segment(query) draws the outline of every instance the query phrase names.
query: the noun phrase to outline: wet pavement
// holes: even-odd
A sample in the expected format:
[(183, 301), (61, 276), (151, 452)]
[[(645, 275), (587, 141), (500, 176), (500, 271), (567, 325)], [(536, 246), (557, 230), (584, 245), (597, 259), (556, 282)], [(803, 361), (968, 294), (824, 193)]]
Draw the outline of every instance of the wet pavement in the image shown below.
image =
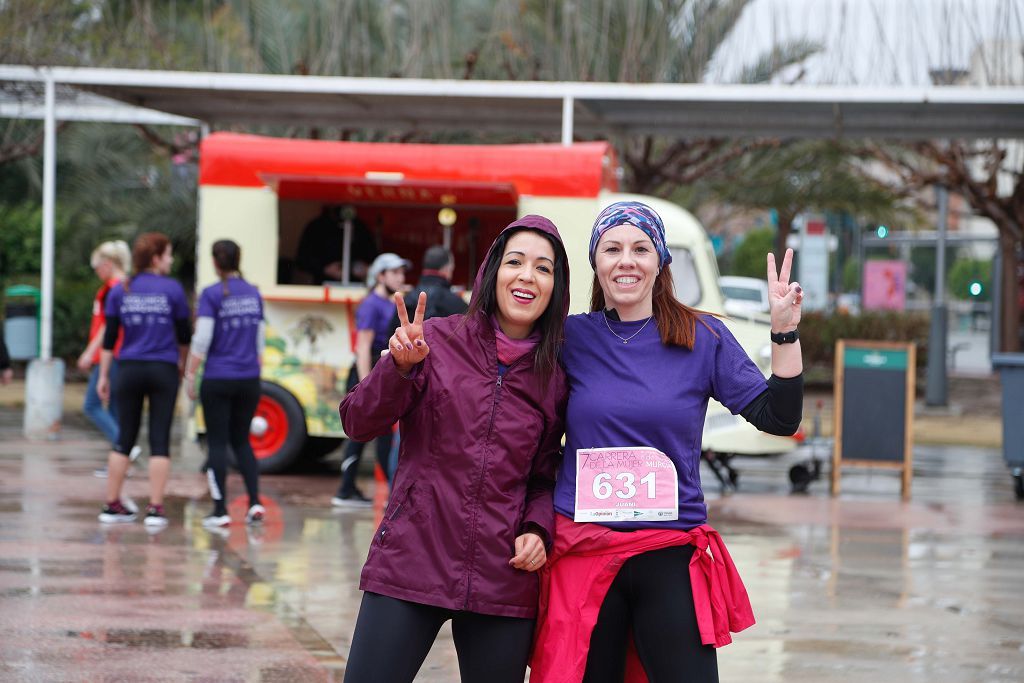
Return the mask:
[[(106, 457), (102, 442), (88, 429), (68, 424), (59, 442), (27, 443), (20, 437), (20, 411), (0, 408), (0, 680), (33, 681), (312, 681), (341, 680), (359, 598), (358, 575), (386, 492), (377, 490), (375, 509), (339, 512), (329, 506), (338, 479), (331, 463), (291, 476), (264, 477), (262, 485), (269, 520), (256, 530), (237, 523), (222, 535), (203, 530), (199, 522), (209, 507), (196, 446), (175, 447), (168, 501), (170, 527), (151, 536), (139, 522), (107, 528), (95, 521), (105, 484), (91, 473)], [(1024, 680), (1024, 506), (1014, 501), (1010, 478), (997, 449), (921, 445), (915, 449), (913, 501), (901, 504), (896, 474), (853, 470), (844, 473), (842, 498), (829, 498), (826, 478), (812, 484), (807, 495), (790, 495), (787, 471), (804, 454), (738, 461), (741, 491), (723, 497), (705, 470), (712, 524), (722, 533), (748, 586), (758, 623), (718, 653), (722, 681), (816, 682), (820, 681), (1005, 682)], [(459, 680), (449, 631), (444, 629), (417, 680), (431, 682)], [(125, 490), (140, 506), (146, 502), (145, 455)], [(242, 519), (245, 505), (240, 478), (229, 479), (233, 518)]]

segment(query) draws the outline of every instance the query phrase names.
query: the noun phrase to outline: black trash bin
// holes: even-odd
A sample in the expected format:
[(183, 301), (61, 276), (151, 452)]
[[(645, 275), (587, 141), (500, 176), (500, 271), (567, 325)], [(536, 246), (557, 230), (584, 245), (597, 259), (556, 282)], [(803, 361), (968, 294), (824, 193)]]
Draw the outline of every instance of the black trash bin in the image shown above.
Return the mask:
[(1024, 477), (1024, 420), (1020, 419), (1021, 406), (1024, 406), (1024, 353), (1005, 353), (992, 355), (993, 368), (999, 370), (1002, 390), (1003, 451), (1005, 460), (1012, 473), (1016, 498), (1024, 501)]

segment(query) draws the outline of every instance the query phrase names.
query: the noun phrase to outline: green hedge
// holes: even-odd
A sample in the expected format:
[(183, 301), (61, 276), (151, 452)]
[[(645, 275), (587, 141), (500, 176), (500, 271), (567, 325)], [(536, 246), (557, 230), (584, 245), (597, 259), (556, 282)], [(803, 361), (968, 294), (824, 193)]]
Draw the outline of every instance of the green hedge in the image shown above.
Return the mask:
[(831, 383), (834, 368), (835, 344), (838, 339), (847, 339), (904, 342), (914, 342), (917, 346), (917, 366), (919, 373), (926, 367), (930, 321), (930, 314), (884, 311), (873, 311), (854, 315), (839, 313), (828, 314), (816, 312), (804, 312), (799, 328), (806, 378), (809, 383)]

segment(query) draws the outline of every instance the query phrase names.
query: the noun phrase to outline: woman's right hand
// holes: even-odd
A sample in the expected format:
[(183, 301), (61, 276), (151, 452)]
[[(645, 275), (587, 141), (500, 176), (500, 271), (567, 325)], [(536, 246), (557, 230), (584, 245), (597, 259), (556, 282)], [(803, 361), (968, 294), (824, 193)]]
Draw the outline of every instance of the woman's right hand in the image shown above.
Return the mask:
[(413, 320), (409, 321), (407, 309), (401, 293), (395, 293), (394, 298), (400, 325), (390, 339), (388, 349), (396, 367), (403, 375), (409, 373), (415, 365), (423, 361), (429, 353), (429, 348), (423, 336), (423, 320), (426, 307), (427, 296), (426, 292), (420, 292)]
[(97, 394), (103, 403), (108, 403), (110, 396), (110, 388), (108, 376), (101, 374), (98, 379), (96, 389)]
[(92, 356), (84, 352), (83, 352), (78, 359), (76, 364), (79, 370), (86, 373), (91, 371), (92, 363)]

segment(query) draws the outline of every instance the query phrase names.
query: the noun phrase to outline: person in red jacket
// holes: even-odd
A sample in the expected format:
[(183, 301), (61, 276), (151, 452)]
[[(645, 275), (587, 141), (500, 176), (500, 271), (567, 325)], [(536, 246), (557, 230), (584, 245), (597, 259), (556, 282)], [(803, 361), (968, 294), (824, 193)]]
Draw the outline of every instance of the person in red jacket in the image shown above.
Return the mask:
[(557, 228), (543, 216), (525, 216), (506, 227), (491, 247), (479, 271), (468, 313), (423, 321), (427, 295), (421, 292), (412, 322), (400, 294), (394, 297), (401, 325), (389, 341), (389, 352), (341, 403), (339, 412), (347, 434), (364, 442), (386, 432), (398, 420), (403, 438), (392, 494), (369, 551), (359, 584), (364, 593), (346, 669), (345, 681), (413, 681), (443, 623), (451, 618), (462, 681), (522, 683), (531, 646), (539, 589), (536, 571), (544, 565), (553, 527), (552, 493), (559, 454), (567, 390), (557, 358), (568, 306), (568, 262)]

